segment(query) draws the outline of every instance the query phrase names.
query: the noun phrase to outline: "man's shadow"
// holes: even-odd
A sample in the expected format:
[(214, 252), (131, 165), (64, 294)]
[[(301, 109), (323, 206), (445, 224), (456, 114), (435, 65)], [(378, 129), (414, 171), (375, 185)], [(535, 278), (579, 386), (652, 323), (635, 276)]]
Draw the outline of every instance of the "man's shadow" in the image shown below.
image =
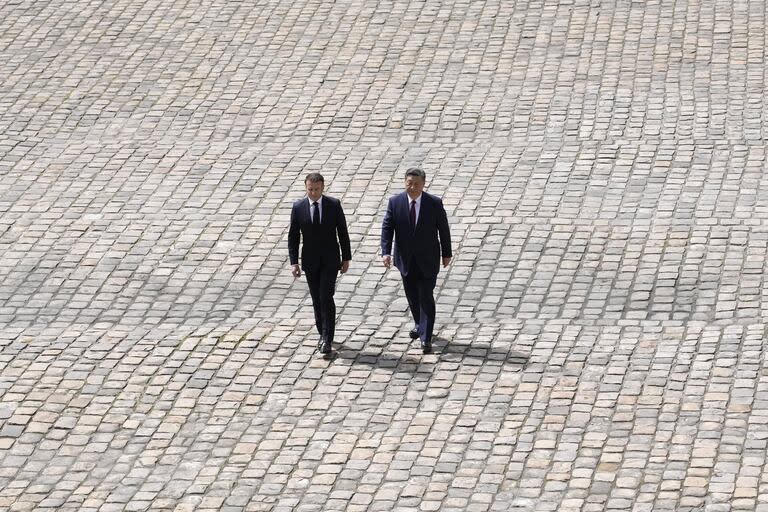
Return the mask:
[(529, 360), (529, 355), (503, 346), (497, 346), (487, 343), (462, 343), (450, 342), (436, 335), (433, 341), (433, 351), (427, 355), (422, 353), (416, 341), (405, 353), (399, 355), (391, 352), (376, 353), (364, 349), (358, 351), (351, 348), (342, 348), (324, 356), (324, 360), (333, 361), (339, 359), (352, 361), (353, 363), (397, 372), (417, 373), (423, 364), (431, 366), (442, 361), (454, 362), (465, 361), (471, 361), (478, 365), (493, 361), (510, 366), (513, 371), (522, 371)]

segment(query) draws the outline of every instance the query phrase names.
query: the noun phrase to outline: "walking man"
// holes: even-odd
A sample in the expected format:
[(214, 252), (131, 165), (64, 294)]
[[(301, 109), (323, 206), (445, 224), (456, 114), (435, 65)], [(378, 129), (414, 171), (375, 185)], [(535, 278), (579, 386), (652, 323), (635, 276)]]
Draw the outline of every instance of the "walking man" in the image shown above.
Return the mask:
[[(316, 327), (320, 336), (317, 349), (323, 354), (330, 354), (334, 337), (336, 309), (333, 297), (338, 272), (344, 273), (348, 270), (351, 257), (350, 241), (343, 209), (338, 199), (323, 195), (324, 179), (320, 173), (309, 173), (305, 179), (306, 197), (294, 203), (291, 212), (288, 240), (289, 257), (293, 276), (299, 278), (303, 270), (306, 276), (313, 304)], [(301, 265), (299, 265), (299, 250), (300, 238), (304, 239), (301, 250)]]
[(439, 197), (424, 192), (426, 174), (420, 168), (409, 168), (405, 175), (405, 191), (390, 198), (382, 225), (381, 238), (381, 247), (383, 263), (386, 268), (390, 268), (392, 260), (401, 273), (406, 296), (415, 325), (409, 334), (412, 339), (420, 338), (423, 353), (431, 353), (436, 310), (435, 300), (433, 294), (441, 260), (444, 267), (449, 266), (452, 256), (450, 233), (446, 212)]

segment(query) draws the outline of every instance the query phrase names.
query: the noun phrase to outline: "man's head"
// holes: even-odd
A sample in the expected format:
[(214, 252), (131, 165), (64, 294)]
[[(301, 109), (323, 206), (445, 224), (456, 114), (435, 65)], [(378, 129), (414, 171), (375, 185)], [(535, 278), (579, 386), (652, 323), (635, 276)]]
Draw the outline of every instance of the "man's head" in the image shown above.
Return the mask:
[(426, 178), (425, 172), (418, 168), (414, 167), (407, 170), (405, 176), (405, 189), (410, 199), (415, 199), (421, 195), (424, 189)]
[(322, 195), (324, 187), (324, 179), (322, 175), (318, 173), (311, 173), (306, 176), (305, 181), (305, 186), (307, 195), (311, 201), (319, 201)]

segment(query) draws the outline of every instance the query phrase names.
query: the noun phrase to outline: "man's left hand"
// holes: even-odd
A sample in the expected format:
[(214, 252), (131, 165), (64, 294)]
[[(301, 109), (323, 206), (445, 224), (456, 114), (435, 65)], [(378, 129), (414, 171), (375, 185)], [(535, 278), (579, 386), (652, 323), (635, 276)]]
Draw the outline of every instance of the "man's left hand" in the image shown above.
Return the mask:
[(450, 263), (452, 258), (450, 257), (443, 257), (442, 259), (443, 267), (448, 267), (448, 266)]
[(343, 274), (347, 272), (349, 268), (349, 260), (345, 261), (342, 261), (341, 266), (340, 272)]

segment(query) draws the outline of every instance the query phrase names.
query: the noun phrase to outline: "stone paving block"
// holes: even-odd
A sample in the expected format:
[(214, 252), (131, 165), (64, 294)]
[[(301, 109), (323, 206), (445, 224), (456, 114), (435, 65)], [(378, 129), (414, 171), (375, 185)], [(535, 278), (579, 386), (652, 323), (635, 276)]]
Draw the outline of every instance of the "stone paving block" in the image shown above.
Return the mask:
[[(73, 1), (67, 4), (21, 1), (0, 5), (0, 414), (0, 508), (11, 510), (581, 510), (761, 510), (768, 499), (764, 470), (768, 415), (765, 374), (767, 223), (765, 161), (765, 2), (705, 4), (557, 1), (289, 2)], [(455, 257), (437, 283), (438, 321), (434, 355), (424, 356), (406, 335), (410, 326), (400, 278), (378, 261), (378, 237), (385, 198), (401, 190), (403, 171), (414, 164), (426, 169), (429, 191), (442, 196), (451, 222)], [(334, 358), (317, 357), (307, 285), (287, 271), (286, 231), (290, 203), (303, 195), (303, 176), (312, 170), (325, 174), (328, 193), (343, 200), (353, 247), (352, 267), (337, 283), (338, 326)]]

